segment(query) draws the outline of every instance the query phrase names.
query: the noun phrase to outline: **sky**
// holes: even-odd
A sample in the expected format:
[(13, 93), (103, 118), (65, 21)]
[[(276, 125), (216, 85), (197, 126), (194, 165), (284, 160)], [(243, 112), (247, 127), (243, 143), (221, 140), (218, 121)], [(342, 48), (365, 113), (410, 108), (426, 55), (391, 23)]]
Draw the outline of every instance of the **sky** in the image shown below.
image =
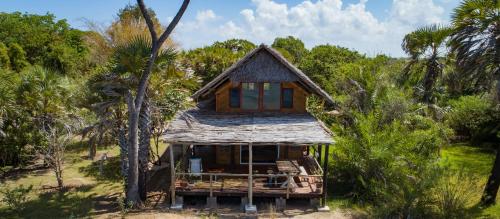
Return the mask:
[[(369, 56), (380, 54), (385, 54), (396, 57), (406, 56), (401, 49), (401, 41), (405, 34), (419, 27), (434, 24), (440, 24), (445, 25), (449, 23), (451, 11), (459, 4), (459, 0), (191, 0), (191, 3), (173, 35), (173, 39), (184, 49), (190, 49), (209, 45), (214, 42), (234, 38), (246, 39), (258, 44), (264, 43), (270, 45), (276, 37), (294, 36), (301, 39), (309, 49), (317, 45), (326, 44), (337, 45), (356, 50)], [(86, 30), (85, 20), (89, 20), (104, 26), (109, 24), (114, 20), (119, 9), (129, 4), (135, 4), (134, 0), (17, 0), (13, 1), (2, 0), (0, 4), (0, 12), (12, 12), (16, 11), (39, 14), (53, 13), (57, 19), (65, 19), (75, 28)], [(146, 5), (154, 10), (162, 23), (166, 25), (173, 17), (181, 4), (182, 0), (145, 0)]]

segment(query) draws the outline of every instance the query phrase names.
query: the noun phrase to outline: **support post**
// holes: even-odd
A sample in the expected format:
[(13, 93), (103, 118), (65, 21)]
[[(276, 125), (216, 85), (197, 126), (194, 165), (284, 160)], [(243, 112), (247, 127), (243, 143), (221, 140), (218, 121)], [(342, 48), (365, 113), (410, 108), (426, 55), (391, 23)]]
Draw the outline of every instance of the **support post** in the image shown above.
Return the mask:
[(171, 180), (171, 209), (182, 209), (182, 205), (181, 203), (177, 204), (176, 203), (175, 184), (176, 182), (175, 171), (174, 151), (174, 146), (172, 143), (169, 147), (170, 162)]
[(318, 163), (320, 163), (321, 165), (322, 157), (322, 145), (320, 145), (322, 144), (318, 145)]
[(253, 158), (252, 143), (249, 143), (248, 148), (249, 155), (248, 156), (248, 203), (245, 207), (245, 212), (249, 214), (253, 214), (256, 213), (257, 210), (255, 205), (253, 205)]
[(323, 172), (323, 196), (322, 205), (319, 209), (318, 207), (318, 211), (328, 211), (330, 210), (328, 206), (327, 205), (327, 181), (328, 167), (329, 149), (330, 144), (326, 144), (325, 147), (325, 154)]

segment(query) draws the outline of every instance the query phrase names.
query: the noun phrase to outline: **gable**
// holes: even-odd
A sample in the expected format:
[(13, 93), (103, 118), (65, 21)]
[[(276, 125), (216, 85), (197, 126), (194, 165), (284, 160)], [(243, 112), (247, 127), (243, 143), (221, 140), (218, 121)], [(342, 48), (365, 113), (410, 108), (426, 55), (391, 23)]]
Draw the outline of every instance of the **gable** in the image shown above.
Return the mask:
[(273, 56), (265, 50), (261, 50), (250, 58), (247, 61), (230, 72), (228, 74), (230, 81), (235, 82), (292, 82), (300, 80), (292, 71), (281, 63)]
[(306, 91), (317, 95), (325, 100), (329, 104), (333, 106), (336, 105), (332, 97), (323, 90), (317, 85), (306, 75), (296, 67), (285, 59), (280, 53), (273, 49), (263, 44), (246, 55), (244, 57), (193, 94), (192, 98), (197, 100), (201, 97), (207, 97), (208, 94), (213, 94), (218, 87), (227, 81), (242, 82), (295, 82), (303, 86)]

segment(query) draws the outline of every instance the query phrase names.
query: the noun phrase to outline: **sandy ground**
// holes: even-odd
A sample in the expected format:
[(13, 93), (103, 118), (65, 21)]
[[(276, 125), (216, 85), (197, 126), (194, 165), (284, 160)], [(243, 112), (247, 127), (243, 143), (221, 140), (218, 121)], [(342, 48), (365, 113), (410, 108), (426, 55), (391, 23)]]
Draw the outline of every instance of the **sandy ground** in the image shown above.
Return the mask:
[[(287, 204), (287, 210), (280, 212), (275, 211), (271, 200), (257, 200), (256, 203), (258, 210), (257, 217), (244, 214), (239, 204), (239, 200), (233, 200), (231, 199), (222, 201), (219, 204), (218, 209), (214, 210), (204, 209), (204, 203), (196, 199), (189, 199), (185, 201), (184, 209), (182, 211), (178, 212), (169, 211), (167, 207), (163, 207), (164, 210), (160, 207), (153, 210), (149, 210), (138, 212), (128, 213), (125, 218), (135, 219), (164, 218), (172, 219), (191, 218), (225, 218), (229, 219), (236, 218), (294, 218), (303, 219), (307, 218), (322, 219), (341, 219), (364, 218), (362, 214), (352, 212), (348, 209), (334, 209), (330, 212), (317, 212), (309, 206), (307, 201), (299, 200), (289, 200)], [(114, 218), (122, 216), (122, 215), (116, 213), (100, 215), (98, 218)]]

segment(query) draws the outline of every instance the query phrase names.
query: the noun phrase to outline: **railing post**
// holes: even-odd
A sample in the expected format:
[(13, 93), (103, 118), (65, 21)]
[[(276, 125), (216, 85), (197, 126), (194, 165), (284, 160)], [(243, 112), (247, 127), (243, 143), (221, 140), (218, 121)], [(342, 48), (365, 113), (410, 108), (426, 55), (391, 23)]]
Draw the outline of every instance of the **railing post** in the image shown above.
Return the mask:
[(210, 185), (209, 190), (210, 188), (210, 197), (213, 197), (212, 180), (213, 177), (212, 174), (209, 175), (210, 179)]
[(289, 199), (289, 192), (291, 180), (290, 175), (291, 174), (287, 173), (287, 180), (288, 184), (287, 182), (286, 195), (286, 199)]

